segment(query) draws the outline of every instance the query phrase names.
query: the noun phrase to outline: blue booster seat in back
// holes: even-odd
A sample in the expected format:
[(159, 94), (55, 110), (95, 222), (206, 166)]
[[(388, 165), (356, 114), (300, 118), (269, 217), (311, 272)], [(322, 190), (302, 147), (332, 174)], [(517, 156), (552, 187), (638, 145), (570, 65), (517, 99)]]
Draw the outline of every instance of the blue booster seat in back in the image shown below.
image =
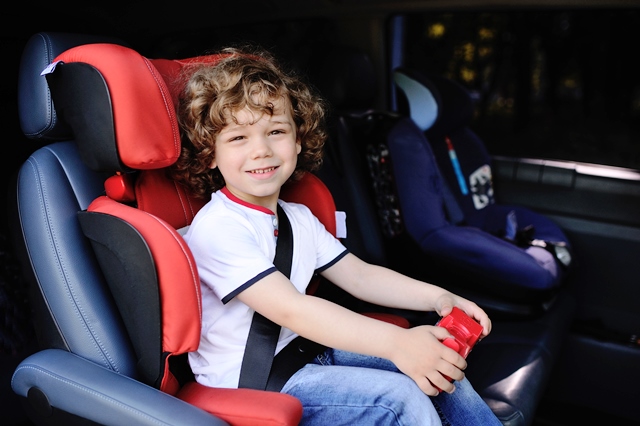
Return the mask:
[(394, 81), (399, 90), (399, 99), (406, 101), (409, 116), (399, 122), (390, 133), (388, 142), (404, 223), (407, 231), (427, 255), (435, 261), (449, 278), (454, 277), (462, 285), (483, 294), (491, 294), (516, 303), (549, 302), (565, 279), (571, 262), (569, 242), (561, 228), (547, 217), (524, 207), (499, 204), (494, 193), (491, 170), (491, 158), (482, 141), (468, 126), (473, 114), (473, 102), (468, 92), (454, 81), (438, 76), (426, 76), (414, 70), (399, 68), (394, 73)]

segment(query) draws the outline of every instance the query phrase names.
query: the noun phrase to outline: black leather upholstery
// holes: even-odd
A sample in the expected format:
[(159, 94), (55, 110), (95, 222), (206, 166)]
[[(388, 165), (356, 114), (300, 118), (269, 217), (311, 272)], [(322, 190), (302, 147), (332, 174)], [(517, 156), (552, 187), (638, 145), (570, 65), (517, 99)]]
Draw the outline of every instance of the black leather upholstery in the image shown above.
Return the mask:
[(58, 54), (72, 47), (82, 44), (105, 42), (126, 45), (123, 41), (112, 37), (51, 32), (41, 32), (31, 36), (24, 48), (19, 70), (18, 89), (18, 106), (21, 129), (26, 136), (34, 140), (42, 140), (46, 143), (55, 140), (62, 140), (70, 138), (70, 129), (64, 122), (58, 119), (46, 80), (41, 74), (44, 70)]

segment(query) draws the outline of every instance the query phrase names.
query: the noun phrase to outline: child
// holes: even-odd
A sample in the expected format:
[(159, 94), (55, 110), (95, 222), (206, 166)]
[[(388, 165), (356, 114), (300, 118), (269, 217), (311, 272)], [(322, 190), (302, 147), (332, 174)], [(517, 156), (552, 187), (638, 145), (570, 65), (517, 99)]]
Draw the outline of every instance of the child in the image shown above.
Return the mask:
[[(282, 184), (320, 166), (325, 135), (323, 102), (296, 74), (283, 72), (269, 53), (255, 50), (224, 49), (225, 58), (215, 65), (204, 66), (193, 73), (182, 96), (179, 114), (183, 137), (183, 152), (173, 171), (174, 178), (188, 187), (194, 194), (211, 199), (197, 214), (185, 237), (196, 260), (202, 286), (203, 311), (201, 344), (196, 352), (188, 354), (191, 367), (199, 383), (219, 387), (238, 388), (242, 360), (254, 310), (281, 326), (277, 352), (299, 335), (329, 347), (311, 362), (296, 372), (280, 391), (298, 397), (304, 408), (302, 424), (500, 425), (496, 417), (464, 377), (465, 359), (440, 342), (451, 335), (442, 327), (422, 326), (406, 329), (358, 314), (327, 300), (305, 294), (305, 290), (315, 271), (358, 298), (378, 305), (422, 311), (435, 311), (444, 317), (455, 305), (480, 322), (486, 337), (492, 325), (486, 313), (474, 303), (438, 287), (365, 262), (348, 252), (340, 241), (327, 232), (306, 206), (278, 200)], [(293, 263), (290, 280), (274, 267), (279, 205), (291, 224), (294, 243)]]

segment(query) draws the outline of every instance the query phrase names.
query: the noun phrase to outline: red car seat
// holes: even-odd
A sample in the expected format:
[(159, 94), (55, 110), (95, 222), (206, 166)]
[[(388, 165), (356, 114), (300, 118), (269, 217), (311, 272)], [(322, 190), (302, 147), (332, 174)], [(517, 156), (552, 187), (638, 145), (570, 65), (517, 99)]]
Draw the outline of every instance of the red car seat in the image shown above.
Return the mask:
[[(74, 40), (74, 36), (42, 32), (33, 37), (24, 52), (21, 78), (36, 80), (42, 90), (36, 97), (21, 93), (23, 127), (43, 128), (37, 135), (55, 135), (69, 140), (56, 142), (35, 151), (18, 173), (15, 197), (17, 232), (15, 239), (20, 247), (35, 297), (36, 322), (42, 350), (23, 361), (15, 371), (11, 386), (24, 399), (30, 416), (38, 424), (56, 424), (84, 419), (103, 424), (154, 424), (159, 419), (166, 424), (253, 424), (296, 425), (303, 413), (299, 400), (285, 394), (248, 389), (222, 389), (203, 387), (193, 381), (184, 355), (198, 346), (200, 330), (200, 287), (194, 260), (177, 230), (189, 224), (203, 202), (192, 197), (166, 177), (164, 169), (176, 160), (180, 151), (180, 138), (175, 113), (176, 98), (189, 67), (219, 59), (214, 55), (181, 60), (147, 59), (127, 47), (111, 43), (84, 44), (83, 37), (76, 38), (78, 48), (59, 40)], [(289, 201), (306, 202), (330, 230), (335, 232), (335, 205), (326, 187), (311, 174), (282, 192)], [(406, 320), (379, 315), (383, 319), (408, 327)], [(28, 104), (37, 102), (43, 114), (32, 115)], [(43, 68), (55, 59), (45, 72), (48, 85), (35, 70)]]
[[(68, 138), (36, 150), (19, 171), (15, 195), (17, 232), (15, 240), (23, 248), (22, 259), (35, 296), (32, 301), (41, 350), (24, 360), (13, 373), (12, 388), (25, 399), (27, 413), (36, 424), (67, 424), (81, 419), (102, 424), (156, 424), (159, 419), (166, 424), (297, 424), (302, 412), (299, 400), (283, 394), (246, 389), (199, 389), (195, 384), (181, 389), (180, 377), (171, 367), (181, 365), (179, 354), (197, 347), (199, 339), (199, 282), (193, 260), (172, 224), (187, 223), (199, 206), (175, 188), (167, 188), (160, 169), (176, 160), (180, 147), (172, 97), (163, 78), (152, 63), (126, 47), (113, 44), (91, 44), (67, 51), (74, 36), (43, 32), (34, 36), (25, 49), (20, 78), (34, 77), (30, 87), (45, 78), (34, 71), (45, 66), (63, 50), (65, 63), (56, 66), (45, 92), (21, 94), (20, 102), (45, 102), (37, 106), (44, 115), (33, 115), (36, 108), (22, 108), (34, 116), (21, 118), (32, 127), (44, 129), (38, 134)], [(160, 181), (160, 189), (178, 198), (184, 210), (175, 215), (160, 203), (145, 194)], [(138, 191), (141, 205), (152, 210), (160, 207), (159, 216), (134, 207)], [(136, 169), (148, 170), (136, 180)], [(77, 45), (88, 39), (77, 37)], [(191, 400), (198, 397), (197, 406)]]

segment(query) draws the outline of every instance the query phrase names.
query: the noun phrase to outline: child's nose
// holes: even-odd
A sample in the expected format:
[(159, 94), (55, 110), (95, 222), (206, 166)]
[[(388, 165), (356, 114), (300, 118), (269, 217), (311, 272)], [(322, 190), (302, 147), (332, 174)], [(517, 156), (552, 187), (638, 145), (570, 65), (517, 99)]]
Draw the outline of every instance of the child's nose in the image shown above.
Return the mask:
[(271, 149), (269, 141), (266, 136), (256, 136), (252, 142), (252, 150), (254, 157), (266, 156), (271, 154)]

